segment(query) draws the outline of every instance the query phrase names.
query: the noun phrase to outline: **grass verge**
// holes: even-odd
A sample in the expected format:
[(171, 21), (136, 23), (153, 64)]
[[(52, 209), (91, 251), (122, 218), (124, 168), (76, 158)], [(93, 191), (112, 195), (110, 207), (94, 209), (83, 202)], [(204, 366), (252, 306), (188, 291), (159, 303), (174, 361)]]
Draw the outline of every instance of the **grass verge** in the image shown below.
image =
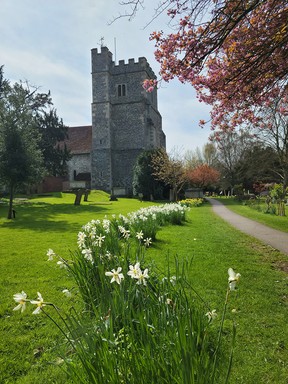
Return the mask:
[(264, 212), (267, 206), (264, 200), (258, 201), (249, 201), (244, 203), (233, 198), (217, 198), (219, 201), (233, 211), (241, 215), (273, 228), (284, 232), (288, 232), (288, 216), (277, 216), (276, 214), (266, 213)]
[[(288, 332), (285, 326), (287, 317), (287, 275), (278, 268), (285, 256), (229, 227), (211, 212), (209, 204), (191, 209), (188, 222), (183, 225), (165, 227), (157, 235), (157, 240), (148, 251), (148, 257), (156, 267), (167, 269), (167, 254), (172, 259), (176, 255), (181, 259), (193, 259), (192, 268), (188, 273), (193, 286), (209, 304), (220, 312), (224, 302), (227, 283), (227, 268), (232, 267), (242, 275), (240, 286), (228, 306), (228, 314), (224, 327), (225, 335), (230, 336), (233, 321), (237, 322), (237, 338), (231, 379), (230, 383), (284, 383), (287, 378), (287, 365), (288, 357), (287, 348)], [(21, 315), (12, 311), (14, 304), (12, 296), (23, 289), (31, 296), (36, 297), (36, 292), (40, 291), (46, 300), (50, 300), (65, 309), (68, 305), (62, 294), (64, 288), (71, 288), (71, 281), (62, 270), (48, 263), (45, 255), (48, 248), (52, 248), (59, 254), (65, 255), (76, 248), (77, 234), (81, 226), (92, 219), (101, 219), (106, 215), (132, 212), (147, 204), (131, 199), (121, 199), (117, 202), (110, 203), (107, 196), (94, 193), (89, 198), (89, 202), (77, 207), (73, 206), (73, 196), (43, 197), (21, 202), (17, 207), (16, 220), (11, 222), (4, 219), (0, 220), (1, 242), (1, 257), (0, 261), (1, 281), (0, 326), (1, 347), (0, 383), (67, 383), (66, 377), (59, 367), (50, 362), (56, 363), (58, 345), (61, 340), (56, 330), (46, 318), (32, 315), (26, 311)], [(1, 217), (7, 214), (5, 207), (1, 205), (0, 212)]]

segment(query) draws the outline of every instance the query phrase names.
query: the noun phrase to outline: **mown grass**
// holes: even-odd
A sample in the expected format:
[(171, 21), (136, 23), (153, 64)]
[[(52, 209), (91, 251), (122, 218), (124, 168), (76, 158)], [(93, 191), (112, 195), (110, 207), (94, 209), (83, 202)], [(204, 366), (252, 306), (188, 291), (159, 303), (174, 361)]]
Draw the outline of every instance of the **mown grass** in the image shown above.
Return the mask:
[[(288, 354), (287, 349), (288, 331), (286, 326), (287, 312), (287, 274), (277, 268), (288, 257), (225, 225), (224, 221), (214, 215), (208, 203), (203, 206), (191, 209), (188, 222), (183, 225), (164, 227), (157, 235), (157, 240), (148, 251), (148, 256), (161, 269), (167, 269), (167, 256), (169, 255), (172, 266), (174, 256), (178, 255), (179, 259), (193, 258), (192, 269), (189, 273), (192, 285), (209, 304), (220, 313), (224, 303), (227, 281), (227, 268), (232, 267), (242, 275), (239, 289), (232, 298), (228, 306), (228, 313), (224, 328), (226, 344), (229, 340), (233, 320), (237, 325), (237, 338), (231, 379), (230, 383), (285, 383), (287, 379), (287, 368)], [(14, 293), (25, 290), (29, 297), (36, 297), (36, 291), (41, 292), (45, 300), (51, 301), (66, 310), (71, 303), (63, 298), (62, 289), (71, 287), (72, 282), (65, 273), (53, 264), (47, 262), (46, 252), (48, 248), (53, 248), (55, 252), (64, 256), (76, 248), (76, 236), (81, 226), (92, 219), (101, 219), (106, 215), (131, 212), (150, 204), (131, 199), (120, 199), (116, 202), (110, 202), (106, 194), (92, 193), (89, 198), (89, 202), (77, 207), (73, 205), (74, 195), (60, 195), (56, 197), (42, 197), (23, 202), (16, 207), (16, 220), (8, 221), (3, 218), (6, 214), (6, 208), (2, 203), (0, 211), (1, 255), (0, 261), (1, 291), (0, 314), (0, 383), (68, 383), (60, 367), (50, 364), (56, 361), (58, 347), (61, 340), (55, 327), (43, 316), (33, 316), (29, 310), (22, 314), (11, 311), (15, 304), (12, 298)], [(219, 317), (214, 326), (220, 321)]]
[[(282, 231), (288, 232), (288, 205), (286, 208), (286, 216), (279, 216), (275, 214), (265, 213), (267, 206), (265, 199), (257, 200), (251, 200), (243, 202), (236, 199), (234, 197), (230, 198), (226, 198), (218, 198), (219, 201), (228, 207), (228, 208), (237, 213), (251, 219), (263, 224)], [(276, 204), (272, 204), (274, 205), (276, 211)]]

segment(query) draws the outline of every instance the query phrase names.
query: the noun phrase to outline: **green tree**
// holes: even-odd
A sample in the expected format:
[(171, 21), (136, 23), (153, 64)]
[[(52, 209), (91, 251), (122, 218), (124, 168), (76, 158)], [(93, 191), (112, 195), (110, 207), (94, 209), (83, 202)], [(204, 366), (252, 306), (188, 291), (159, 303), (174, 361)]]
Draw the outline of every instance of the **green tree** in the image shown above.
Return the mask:
[(248, 133), (244, 131), (237, 132), (235, 131), (228, 131), (226, 132), (218, 132), (213, 136), (212, 134), (211, 138), (215, 144), (217, 148), (217, 161), (218, 163), (217, 168), (220, 172), (222, 177), (221, 180), (221, 185), (224, 190), (230, 190), (232, 195), (234, 193), (234, 189), (235, 185), (242, 183), (241, 169), (239, 167), (243, 160), (245, 153), (255, 140), (255, 138)]
[(155, 178), (153, 174), (152, 159), (157, 150), (148, 150), (140, 153), (136, 161), (133, 172), (133, 194), (136, 195), (142, 194), (144, 200), (150, 200), (152, 195), (156, 199), (163, 199), (164, 184)]
[(8, 219), (13, 218), (13, 200), (15, 192), (19, 187), (40, 181), (44, 171), (43, 159), (39, 144), (40, 139), (37, 127), (37, 117), (42, 109), (46, 107), (51, 103), (50, 94), (41, 93), (37, 92), (37, 88), (30, 87), (27, 82), (18, 82), (12, 85), (8, 81), (3, 79), (3, 72), (1, 68), (0, 121), (0, 176), (2, 181), (9, 191), (9, 200)]
[(277, 97), (272, 104), (262, 109), (262, 117), (265, 122), (257, 131), (257, 136), (264, 144), (266, 146), (270, 148), (276, 153), (278, 160), (277, 167), (274, 168), (275, 175), (280, 178), (281, 182), (283, 185), (283, 193), (285, 193), (288, 183), (288, 101)]
[(276, 151), (272, 148), (258, 141), (251, 145), (253, 146), (247, 148), (243, 153), (242, 159), (238, 162), (237, 168), (239, 176), (239, 179), (245, 189), (252, 190), (255, 183), (258, 182), (265, 183), (278, 182), (282, 181), (277, 171), (280, 169), (279, 161), (278, 160)]
[(152, 157), (153, 174), (157, 180), (162, 181), (165, 185), (170, 187), (172, 192), (171, 200), (177, 201), (178, 195), (184, 185), (187, 181), (186, 169), (185, 169), (183, 161), (177, 156), (177, 154), (173, 156), (172, 154), (168, 155), (164, 148), (159, 148)]
[(65, 144), (60, 146), (59, 142), (63, 142), (68, 136), (68, 128), (64, 125), (63, 120), (58, 117), (55, 109), (50, 109), (49, 111), (45, 111), (37, 116), (37, 121), (39, 132), (41, 138), (39, 144), (44, 160), (44, 164), (46, 171), (49, 175), (58, 176), (64, 176), (67, 172), (67, 162), (71, 157), (70, 153), (67, 148)]

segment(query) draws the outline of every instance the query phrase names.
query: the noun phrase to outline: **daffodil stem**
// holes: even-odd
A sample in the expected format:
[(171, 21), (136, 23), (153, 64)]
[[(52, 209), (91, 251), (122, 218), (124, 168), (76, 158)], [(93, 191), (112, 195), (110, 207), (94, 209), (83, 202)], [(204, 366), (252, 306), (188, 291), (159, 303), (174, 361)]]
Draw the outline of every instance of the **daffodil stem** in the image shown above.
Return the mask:
[[(214, 354), (213, 372), (212, 375), (212, 384), (213, 384), (215, 375), (216, 368), (217, 356), (220, 346), (220, 344), (223, 332), (223, 327), (226, 314), (228, 301), (230, 292), (229, 285), (226, 292), (225, 304), (224, 302), (224, 307), (221, 320), (219, 332), (218, 339), (216, 347)], [(230, 372), (230, 369), (229, 370)]]
[[(56, 326), (64, 336), (65, 338), (73, 348), (74, 349), (73, 343), (71, 341), (61, 326), (54, 320), (52, 316), (50, 316), (48, 312), (47, 312), (42, 308), (41, 310)], [(59, 313), (59, 309), (52, 303), (51, 304), (58, 314), (61, 319), (68, 330), (69, 331), (70, 331), (69, 327), (66, 322), (62, 315)]]

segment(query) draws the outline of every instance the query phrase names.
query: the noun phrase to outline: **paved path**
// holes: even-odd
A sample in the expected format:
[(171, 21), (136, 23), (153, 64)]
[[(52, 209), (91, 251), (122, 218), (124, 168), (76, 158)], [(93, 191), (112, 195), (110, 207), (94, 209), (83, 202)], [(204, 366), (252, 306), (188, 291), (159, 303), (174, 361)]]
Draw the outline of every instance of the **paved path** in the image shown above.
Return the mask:
[(288, 255), (288, 233), (287, 233), (271, 228), (235, 213), (225, 207), (222, 203), (215, 199), (207, 198), (212, 206), (214, 212), (233, 226), (243, 232), (251, 236), (256, 238), (264, 243), (269, 245), (278, 250)]

